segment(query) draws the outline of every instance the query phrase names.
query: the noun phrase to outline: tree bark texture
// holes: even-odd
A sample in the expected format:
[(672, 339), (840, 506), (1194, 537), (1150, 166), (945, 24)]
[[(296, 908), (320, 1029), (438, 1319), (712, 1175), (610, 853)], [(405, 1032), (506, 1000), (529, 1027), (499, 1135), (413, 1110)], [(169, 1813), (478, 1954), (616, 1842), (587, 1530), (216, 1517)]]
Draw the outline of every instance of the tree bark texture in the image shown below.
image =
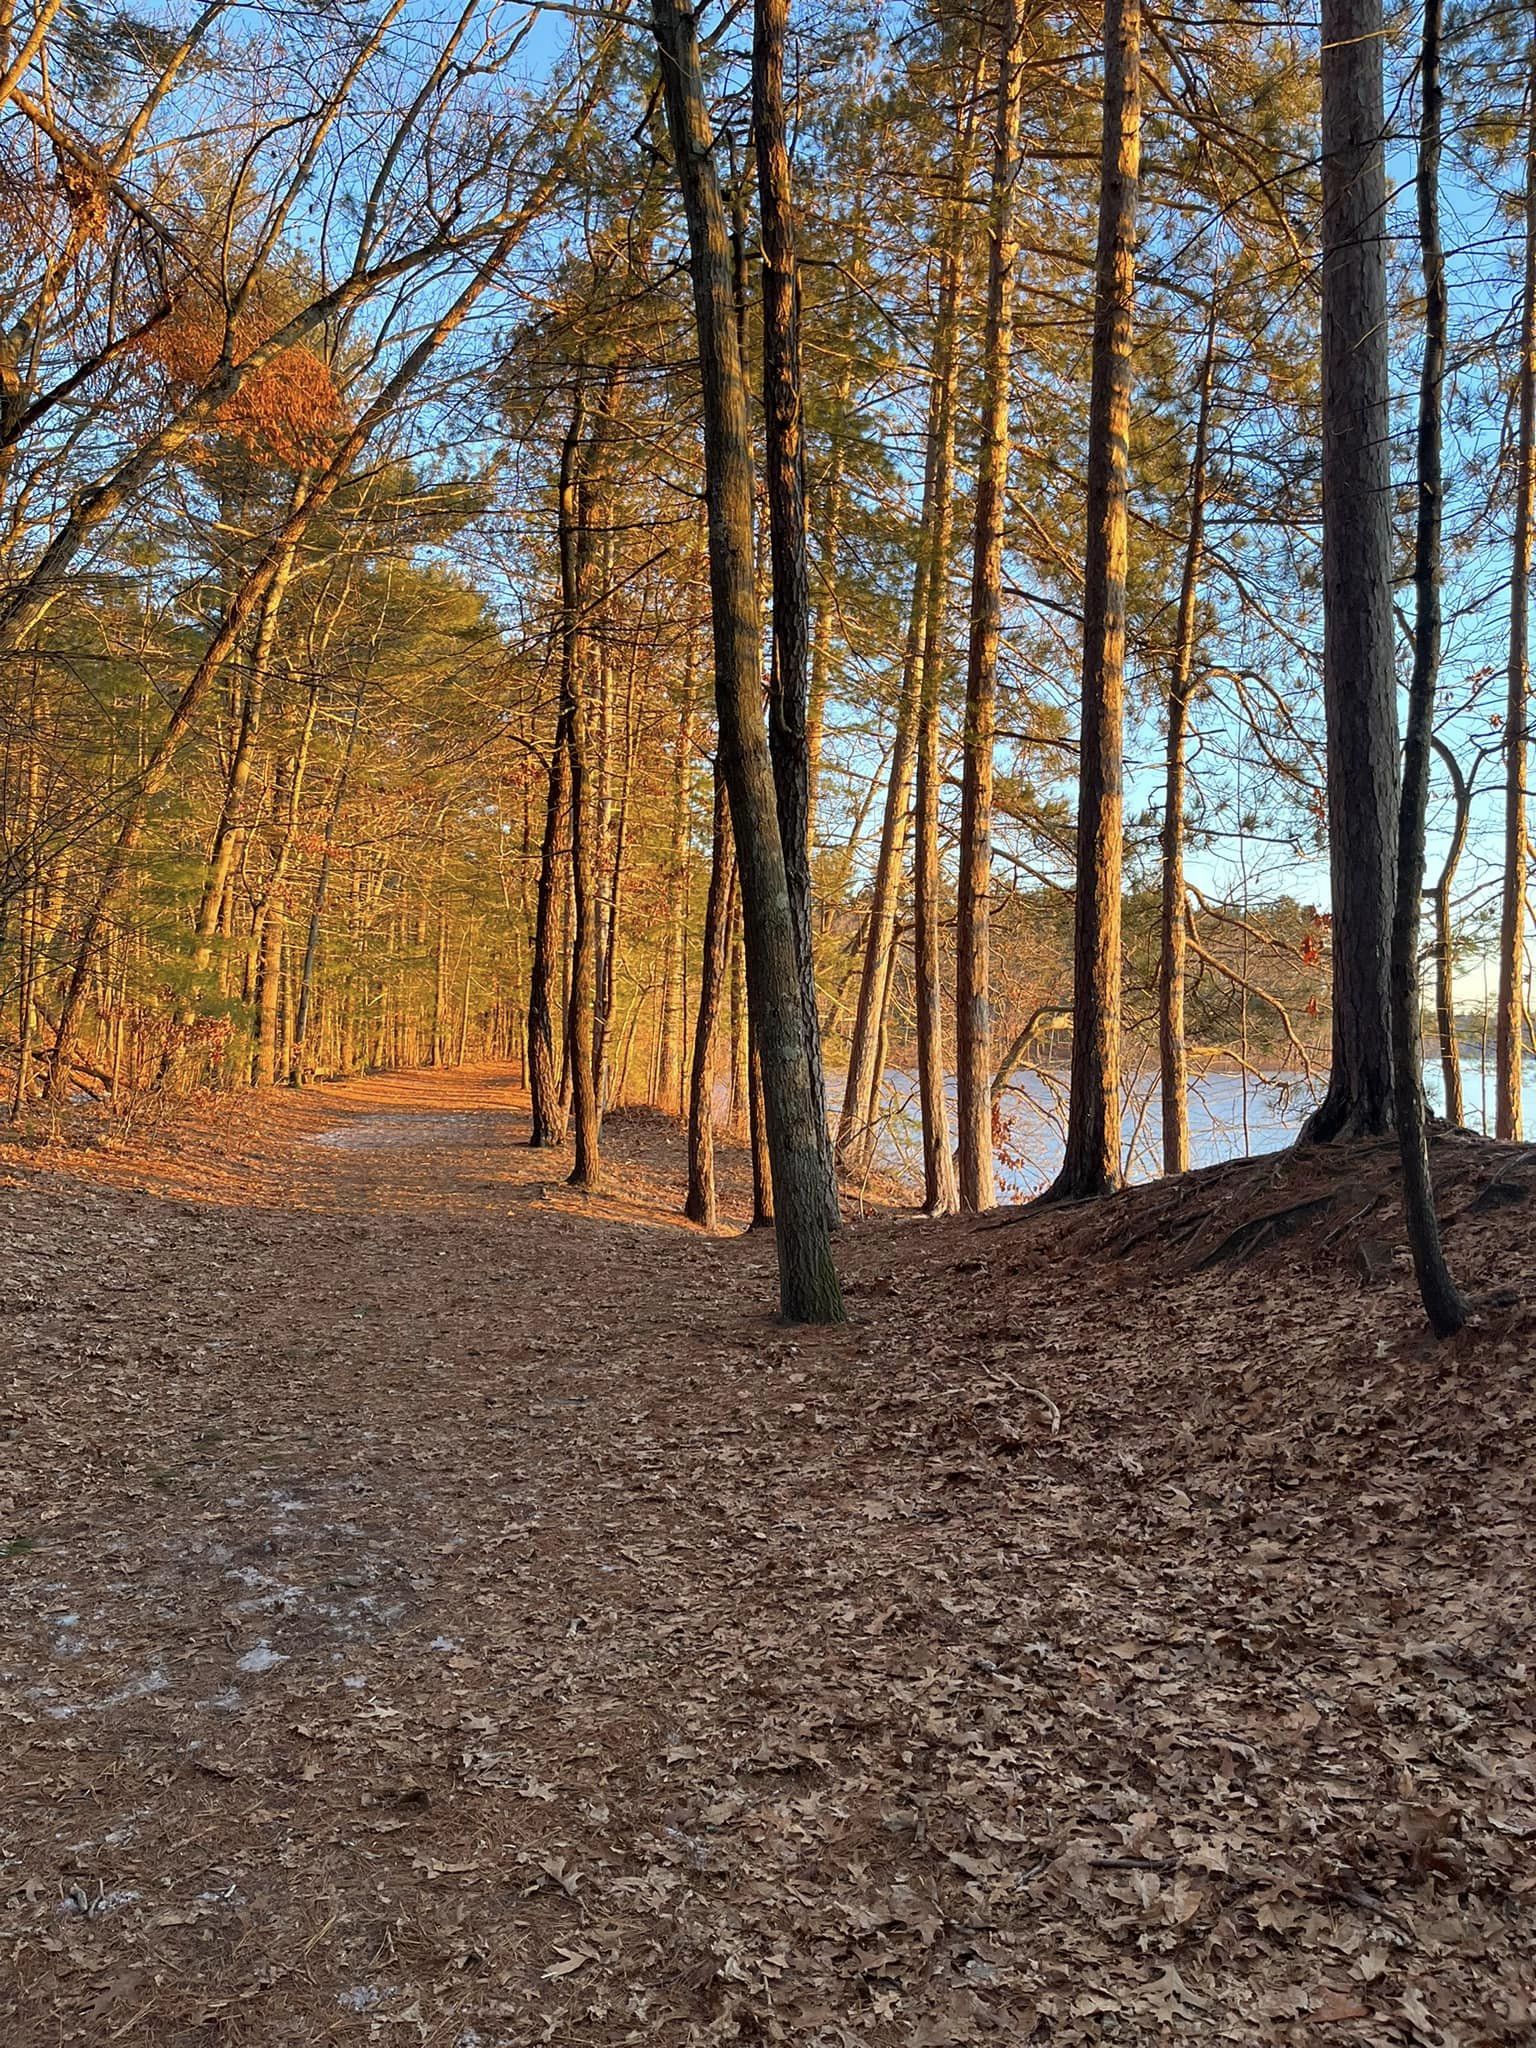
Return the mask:
[(1121, 1179), (1120, 1050), (1125, 616), (1136, 240), (1140, 157), (1140, 0), (1106, 0), (1104, 23), (1103, 132), (1089, 423), (1081, 726), (1075, 894), (1072, 1044), (1068, 1122), (1063, 1166), (1049, 1193), (1064, 1198), (1093, 1197), (1115, 1188)]
[(997, 89), (989, 225), (989, 283), (984, 345), (984, 391), (977, 475), (963, 758), (956, 953), (956, 1071), (960, 1206), (973, 1211), (992, 1207), (995, 1193), (991, 1110), (988, 1089), (990, 1074), (989, 922), (996, 686), (1001, 627), (1003, 530), (1010, 444), (1011, 356), (1018, 245), (1015, 215), (1022, 85), (1023, 18), (1021, 0), (1005, 0), (997, 60)]
[(1379, 1135), (1390, 1130), (1393, 1116), (1389, 961), (1396, 874), (1398, 748), (1393, 619), (1382, 16), (1380, 0), (1324, 0), (1322, 19), (1322, 164), (1323, 198), (1322, 355), (1324, 658), (1332, 927), (1332, 1051), (1328, 1090), (1302, 1131), (1304, 1141)]
[(820, 1127), (803, 1003), (799, 956), (762, 703), (759, 620), (754, 571), (753, 475), (742, 367), (734, 317), (731, 253), (701, 78), (694, 16), (680, 0), (652, 0), (652, 23), (660, 60), (668, 122), (687, 219), (701, 373), (719, 756), (730, 802), (745, 933), (748, 997), (762, 1071), (767, 1137), (772, 1163), (781, 1310), (790, 1321), (836, 1321), (844, 1312), (832, 1253), (826, 1188), (824, 1121)]

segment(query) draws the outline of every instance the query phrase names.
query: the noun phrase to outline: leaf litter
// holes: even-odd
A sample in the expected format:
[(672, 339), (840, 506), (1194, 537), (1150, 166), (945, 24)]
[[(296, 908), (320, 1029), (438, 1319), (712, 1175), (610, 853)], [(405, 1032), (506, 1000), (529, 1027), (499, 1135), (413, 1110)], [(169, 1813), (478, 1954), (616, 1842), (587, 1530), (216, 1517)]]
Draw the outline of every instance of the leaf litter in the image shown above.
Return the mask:
[[(1422, 1340), (1394, 1230), (1390, 1156), (1367, 1148), (1224, 1168), (1080, 1209), (936, 1224), (877, 1212), (843, 1233), (851, 1322), (836, 1332), (775, 1327), (768, 1238), (712, 1242), (677, 1221), (682, 1138), (655, 1117), (609, 1122), (609, 1194), (573, 1195), (552, 1156), (527, 1151), (521, 1094), (490, 1072), (401, 1076), (189, 1112), (145, 1143), (0, 1153), (4, 1633), (0, 2011), (8, 2042), (517, 2044), (1333, 2042), (1464, 2048), (1536, 2040), (1536, 1691), (1532, 1691), (1532, 1315), (1515, 1288), (1532, 1262), (1531, 1155), (1461, 1139), (1439, 1145), (1450, 1246), (1484, 1313), (1452, 1348)], [(1388, 1256), (1357, 1259), (1359, 1218)]]

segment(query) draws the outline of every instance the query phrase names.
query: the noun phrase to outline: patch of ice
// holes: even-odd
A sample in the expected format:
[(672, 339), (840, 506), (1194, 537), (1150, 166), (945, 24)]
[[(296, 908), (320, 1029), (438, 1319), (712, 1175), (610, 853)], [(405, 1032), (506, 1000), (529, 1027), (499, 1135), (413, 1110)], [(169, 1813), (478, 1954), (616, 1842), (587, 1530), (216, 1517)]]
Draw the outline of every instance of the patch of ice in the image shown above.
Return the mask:
[(447, 1653), (457, 1651), (461, 1648), (460, 1643), (451, 1638), (440, 1634), (431, 1641), (430, 1648), (434, 1651)]
[(345, 1675), (342, 1680), (344, 1687), (353, 1690), (360, 1690), (365, 1687), (366, 1681), (364, 1677), (355, 1675)]
[(230, 1686), (200, 1703), (208, 1711), (230, 1714), (241, 1712), (243, 1705), (243, 1699), (237, 1687)]
[(169, 1689), (172, 1682), (163, 1670), (155, 1668), (128, 1683), (98, 1703), (103, 1708), (110, 1709), (139, 1698), (150, 1696)]
[(272, 1591), (238, 1602), (238, 1611), (243, 1612), (265, 1612), (274, 1611), (287, 1614), (296, 1612), (302, 1604), (305, 1596), (305, 1588), (291, 1585), (277, 1587)]
[(234, 1581), (253, 1589), (260, 1587), (270, 1587), (279, 1583), (275, 1578), (263, 1573), (253, 1566), (245, 1565), (228, 1569), (223, 1575), (226, 1580)]
[(269, 1671), (288, 1659), (285, 1653), (274, 1652), (263, 1638), (237, 1661), (236, 1669), (245, 1673), (258, 1675)]
[(337, 2002), (343, 2009), (357, 2013), (369, 2011), (383, 1999), (393, 1995), (394, 1986), (361, 1985), (338, 1993)]

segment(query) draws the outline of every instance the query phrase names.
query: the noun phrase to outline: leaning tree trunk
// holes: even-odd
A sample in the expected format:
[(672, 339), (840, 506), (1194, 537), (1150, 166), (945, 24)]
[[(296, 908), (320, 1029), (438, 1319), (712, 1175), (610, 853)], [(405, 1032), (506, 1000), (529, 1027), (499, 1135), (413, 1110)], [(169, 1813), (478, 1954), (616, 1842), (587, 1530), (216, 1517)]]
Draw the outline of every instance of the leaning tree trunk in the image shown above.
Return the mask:
[(991, 1208), (995, 1197), (990, 1096), (989, 916), (996, 682), (1001, 629), (1003, 532), (1010, 442), (1011, 354), (1018, 242), (1015, 223), (1022, 85), (1022, 0), (1005, 0), (1000, 44), (989, 228), (989, 281), (984, 350), (984, 394), (977, 476), (962, 779), (962, 805), (957, 902), (956, 979), (956, 1061), (960, 1207), (971, 1211)]
[(820, 1119), (802, 990), (801, 963), (762, 704), (759, 619), (754, 574), (753, 474), (741, 357), (734, 322), (730, 248), (702, 81), (694, 17), (678, 0), (652, 0), (652, 23), (660, 61), (668, 122), (688, 224), (702, 390), (719, 757), (729, 793), (744, 921), (749, 1002), (762, 1070), (766, 1128), (772, 1164), (781, 1309), (793, 1321), (837, 1321), (844, 1311), (831, 1246), (824, 1117)]
[(262, 706), (280, 615), (294, 567), (297, 549), (296, 541), (280, 555), (260, 607), (230, 768), (197, 913), (194, 967), (200, 974), (208, 968), (241, 835), (248, 784), (255, 755)]
[(1068, 1122), (1063, 1165), (1048, 1194), (1066, 1198), (1095, 1197), (1118, 1186), (1121, 1176), (1121, 1111), (1119, 1064), (1123, 839), (1123, 717), (1135, 263), (1140, 155), (1140, 0), (1105, 0), (1102, 156), (1088, 445), (1081, 730), (1075, 888), (1072, 1044)]
[(1529, 862), (1528, 829), (1529, 719), (1529, 595), (1536, 516), (1536, 61), (1534, 57), (1528, 82), (1523, 266), (1518, 375), (1518, 441), (1504, 734), (1505, 810), (1497, 1006), (1495, 1124), (1497, 1138), (1518, 1141), (1523, 1133), (1526, 927)]
[(1389, 968), (1395, 887), (1398, 808), (1398, 745), (1393, 616), (1382, 13), (1380, 0), (1324, 0), (1322, 19), (1322, 434), (1324, 658), (1332, 927), (1332, 1049), (1329, 1087), (1302, 1131), (1303, 1142), (1380, 1135), (1392, 1128), (1393, 1104)]
[(161, 737), (139, 772), (78, 938), (75, 959), (60, 1009), (45, 1094), (52, 1101), (67, 1089), (76, 1040), (93, 972), (108, 935), (109, 922), (133, 866), (152, 806), (168, 778), (178, 753), (251, 614), (264, 598), (284, 548), (303, 531), (304, 519), (294, 513), (236, 592), (173, 710)]
[(1204, 537), (1208, 440), (1214, 377), (1217, 312), (1216, 284), (1213, 280), (1200, 382), (1195, 437), (1190, 473), (1190, 512), (1180, 587), (1174, 655), (1170, 674), (1161, 851), (1160, 943), (1158, 989), (1163, 1171), (1172, 1176), (1190, 1168), (1185, 1025), (1186, 905), (1184, 862), (1185, 778), (1199, 583)]
[(1467, 1321), (1468, 1309), (1451, 1276), (1442, 1247), (1429, 1159), (1421, 1057), (1422, 1023), (1418, 952), (1435, 697), (1441, 652), (1442, 398), (1447, 336), (1447, 286), (1439, 220), (1438, 175), (1441, 147), (1440, 0), (1424, 0), (1420, 79), (1422, 108), (1416, 184), (1419, 229), (1425, 285), (1424, 337), (1417, 421), (1417, 496), (1414, 562), (1415, 636), (1406, 725), (1399, 821), (1398, 867), (1391, 950), (1391, 980), (1395, 1109), (1403, 1172), (1405, 1220), (1421, 1297), (1433, 1331), (1441, 1338), (1454, 1334)]
[(763, 395), (773, 597), (768, 732), (793, 933), (797, 950), (806, 1057), (823, 1165), (823, 1196), (830, 1230), (839, 1227), (836, 1177), (827, 1119), (815, 961), (810, 856), (811, 803), (808, 722), (810, 612), (799, 320), (799, 288), (790, 161), (783, 89), (788, 0), (756, 0), (752, 77), (762, 262)]

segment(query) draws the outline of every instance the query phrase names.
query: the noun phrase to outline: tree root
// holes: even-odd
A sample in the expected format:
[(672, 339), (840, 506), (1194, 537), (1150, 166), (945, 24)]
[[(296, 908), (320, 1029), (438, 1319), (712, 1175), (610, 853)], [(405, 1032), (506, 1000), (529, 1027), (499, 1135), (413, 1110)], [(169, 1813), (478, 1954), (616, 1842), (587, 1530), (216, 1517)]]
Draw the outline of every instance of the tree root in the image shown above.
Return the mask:
[(1337, 1192), (1308, 1199), (1248, 1220), (1229, 1233), (1214, 1249), (1195, 1262), (1190, 1271), (1202, 1272), (1222, 1263), (1249, 1257), (1267, 1245), (1294, 1234), (1308, 1219), (1327, 1212), (1338, 1200)]

